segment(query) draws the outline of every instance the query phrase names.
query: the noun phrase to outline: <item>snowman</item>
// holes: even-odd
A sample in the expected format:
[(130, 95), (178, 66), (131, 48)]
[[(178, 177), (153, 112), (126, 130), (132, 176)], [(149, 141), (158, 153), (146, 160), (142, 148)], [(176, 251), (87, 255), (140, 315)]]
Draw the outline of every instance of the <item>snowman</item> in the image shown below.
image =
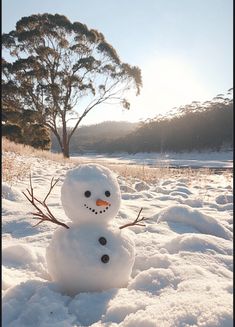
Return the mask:
[(82, 164), (77, 167), (67, 172), (64, 182), (61, 189), (61, 200), (65, 213), (71, 222), (67, 224), (68, 229), (60, 226), (54, 233), (51, 241), (46, 251), (46, 258), (48, 267), (48, 271), (53, 281), (57, 283), (62, 291), (73, 296), (79, 292), (94, 292), (101, 291), (112, 288), (119, 288), (127, 286), (131, 273), (135, 257), (134, 244), (125, 231), (114, 227), (110, 224), (119, 211), (121, 198), (119, 185), (116, 178), (112, 172), (107, 168), (97, 164)]

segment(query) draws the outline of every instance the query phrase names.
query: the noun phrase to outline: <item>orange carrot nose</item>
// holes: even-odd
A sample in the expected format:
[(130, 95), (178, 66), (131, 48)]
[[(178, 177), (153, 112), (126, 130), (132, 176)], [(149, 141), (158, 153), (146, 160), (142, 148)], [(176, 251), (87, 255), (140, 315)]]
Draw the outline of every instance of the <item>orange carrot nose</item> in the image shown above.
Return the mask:
[(109, 205), (109, 202), (99, 199), (96, 201), (96, 205), (99, 206), (105, 206)]

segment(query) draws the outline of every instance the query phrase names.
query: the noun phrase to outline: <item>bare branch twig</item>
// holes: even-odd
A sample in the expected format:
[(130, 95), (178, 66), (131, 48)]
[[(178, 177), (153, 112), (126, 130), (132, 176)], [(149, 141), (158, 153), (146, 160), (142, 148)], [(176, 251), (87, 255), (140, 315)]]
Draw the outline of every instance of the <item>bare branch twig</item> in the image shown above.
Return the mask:
[(43, 203), (45, 203), (52, 190), (57, 183), (58, 183), (59, 179), (59, 178), (55, 180), (54, 185), (53, 183), (54, 177), (52, 177), (51, 184), (50, 188), (46, 196), (43, 201)]
[[(54, 181), (54, 176), (51, 181), (50, 188), (43, 201), (40, 200), (35, 197), (33, 188), (31, 174), (30, 176), (30, 190), (28, 189), (25, 190), (29, 193), (22, 192), (27, 199), (37, 210), (37, 212), (31, 212), (31, 213), (34, 217), (32, 218), (41, 220), (38, 223), (33, 226), (34, 227), (45, 221), (49, 221), (53, 223), (64, 227), (68, 230), (69, 228), (70, 227), (56, 219), (48, 207), (47, 203), (46, 205), (46, 200), (47, 200), (52, 190), (59, 180), (60, 179), (58, 179)], [(43, 211), (46, 210), (46, 213)], [(44, 208), (40, 208), (40, 207), (40, 206)]]
[(119, 229), (121, 229), (131, 226), (136, 226), (134, 225), (141, 226), (146, 226), (143, 224), (138, 223), (140, 222), (147, 219), (148, 218), (144, 218), (146, 217), (139, 218), (141, 213), (143, 209), (144, 208), (141, 208), (138, 214), (136, 219), (133, 222), (129, 223), (128, 223), (119, 227)]

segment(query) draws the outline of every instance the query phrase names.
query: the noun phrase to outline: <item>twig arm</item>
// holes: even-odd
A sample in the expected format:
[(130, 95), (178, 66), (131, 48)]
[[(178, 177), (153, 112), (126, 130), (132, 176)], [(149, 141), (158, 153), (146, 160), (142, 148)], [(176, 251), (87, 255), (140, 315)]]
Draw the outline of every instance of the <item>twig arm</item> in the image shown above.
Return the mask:
[(140, 222), (145, 220), (148, 219), (144, 217), (140, 218), (139, 218), (141, 213), (143, 209), (144, 208), (141, 208), (138, 214), (136, 219), (132, 222), (126, 224), (119, 227), (119, 229), (121, 229), (131, 226), (136, 226), (134, 225), (141, 226), (145, 226), (144, 224), (140, 224)]
[[(52, 190), (56, 184), (59, 180), (60, 179), (58, 179), (54, 181), (54, 177), (52, 178), (50, 188), (48, 192), (43, 201), (40, 200), (35, 197), (33, 188), (31, 174), (30, 177), (30, 189), (31, 190), (27, 189), (28, 195), (24, 192), (22, 192), (23, 194), (27, 199), (37, 210), (37, 212), (31, 212), (31, 213), (34, 217), (32, 218), (41, 220), (38, 223), (33, 226), (34, 227), (45, 221), (48, 221), (53, 223), (64, 227), (69, 230), (69, 226), (64, 223), (61, 222), (57, 219), (55, 217), (50, 210), (47, 205), (46, 202)], [(46, 209), (46, 213), (44, 212)], [(39, 207), (41, 206), (42, 208)]]

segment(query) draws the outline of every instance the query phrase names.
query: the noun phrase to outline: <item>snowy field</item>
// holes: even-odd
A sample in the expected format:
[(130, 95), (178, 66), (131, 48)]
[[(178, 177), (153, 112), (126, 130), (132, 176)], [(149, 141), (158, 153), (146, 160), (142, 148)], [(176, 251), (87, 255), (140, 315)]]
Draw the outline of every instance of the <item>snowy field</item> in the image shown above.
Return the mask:
[[(233, 259), (232, 254), (233, 202), (232, 173), (227, 171), (222, 174), (206, 174), (176, 177), (165, 175), (149, 183), (136, 179), (118, 177), (122, 193), (121, 209), (113, 223), (116, 228), (136, 218), (141, 206), (143, 216), (148, 218), (144, 227), (136, 226), (125, 229), (135, 244), (135, 261), (131, 277), (126, 288), (114, 289), (94, 293), (90, 292), (77, 294), (72, 297), (60, 292), (57, 285), (50, 280), (45, 259), (45, 251), (56, 228), (54, 224), (44, 223), (36, 227), (31, 227), (35, 222), (30, 214), (34, 210), (21, 193), (29, 186), (29, 179), (26, 175), (22, 180), (9, 184), (3, 182), (2, 193), (2, 282), (3, 294), (2, 319), (4, 327), (21, 327), (25, 326), (52, 327), (86, 326), (101, 327), (187, 327), (191, 326), (212, 327), (229, 327), (233, 325), (232, 306), (232, 295), (233, 291), (232, 272)], [(58, 219), (67, 222), (60, 199), (60, 190), (66, 173), (73, 165), (24, 156), (17, 159), (30, 166), (35, 194), (41, 199), (47, 194), (52, 176), (60, 179), (48, 200), (51, 210)], [(198, 157), (196, 166), (200, 165), (200, 161), (217, 163), (217, 167), (227, 167), (232, 165), (232, 156), (222, 158)], [(116, 158), (119, 163), (147, 163), (148, 159), (139, 157), (139, 162), (131, 158)], [(150, 158), (148, 163), (155, 163), (156, 158)]]
[[(207, 152), (199, 152), (195, 151), (188, 153), (149, 153), (138, 153), (134, 155), (129, 154), (125, 153), (120, 153), (107, 156), (102, 154), (95, 154), (83, 155), (79, 156), (79, 159), (82, 158), (85, 160), (90, 160), (94, 159), (102, 164), (103, 162), (107, 162), (111, 164), (131, 164), (146, 165), (158, 167), (160, 166), (177, 167), (189, 167), (198, 168), (202, 167), (209, 168), (229, 168), (233, 167), (233, 151)], [(72, 159), (77, 159), (76, 153), (71, 156)]]

